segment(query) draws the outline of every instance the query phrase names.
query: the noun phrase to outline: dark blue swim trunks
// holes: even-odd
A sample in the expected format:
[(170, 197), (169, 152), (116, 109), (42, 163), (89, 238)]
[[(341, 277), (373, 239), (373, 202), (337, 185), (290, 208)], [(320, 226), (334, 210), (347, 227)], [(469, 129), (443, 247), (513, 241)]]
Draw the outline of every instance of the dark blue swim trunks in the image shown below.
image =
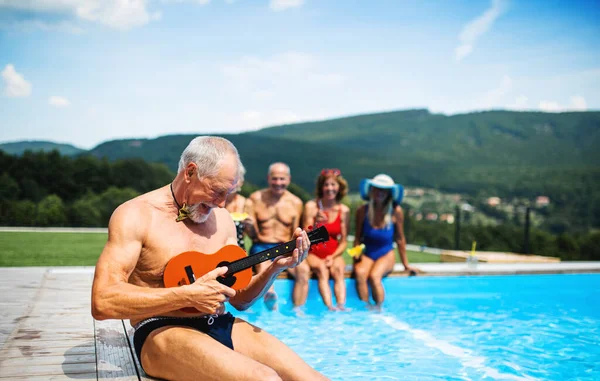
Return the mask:
[(141, 367), (141, 351), (145, 341), (151, 332), (159, 328), (167, 326), (182, 326), (192, 328), (205, 333), (217, 341), (233, 350), (233, 345), (231, 337), (232, 328), (235, 318), (230, 312), (222, 315), (212, 315), (196, 317), (154, 317), (143, 320), (134, 326), (135, 330), (133, 341), (136, 353)]

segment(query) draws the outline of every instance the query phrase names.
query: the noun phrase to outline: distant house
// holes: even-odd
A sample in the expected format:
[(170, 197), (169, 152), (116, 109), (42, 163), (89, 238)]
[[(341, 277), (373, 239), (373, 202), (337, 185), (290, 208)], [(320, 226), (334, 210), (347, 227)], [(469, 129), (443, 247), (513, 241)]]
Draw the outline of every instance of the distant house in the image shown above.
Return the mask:
[(455, 217), (453, 214), (445, 213), (447, 214), (441, 214), (440, 217), (440, 221), (444, 221), (448, 223), (448, 224), (452, 224), (454, 223)]
[(408, 188), (406, 189), (405, 190), (405, 196), (410, 197), (420, 197), (424, 196), (425, 192), (423, 189), (419, 188)]
[(536, 198), (536, 202), (535, 202), (537, 207), (544, 207), (549, 205), (550, 203), (549, 197), (545, 196), (539, 196)]
[(501, 199), (498, 197), (489, 197), (486, 202), (487, 204), (488, 205), (494, 207), (498, 206), (501, 202)]
[(438, 218), (438, 214), (436, 213), (427, 213), (425, 219), (428, 221), (436, 221)]

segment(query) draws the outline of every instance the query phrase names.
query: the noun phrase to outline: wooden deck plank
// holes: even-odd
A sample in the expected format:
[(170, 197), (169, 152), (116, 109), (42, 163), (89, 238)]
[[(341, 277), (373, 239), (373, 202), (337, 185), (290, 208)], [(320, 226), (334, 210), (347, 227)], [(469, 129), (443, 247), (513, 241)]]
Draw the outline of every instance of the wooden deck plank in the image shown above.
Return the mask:
[(90, 272), (82, 273), (53, 274), (49, 268), (0, 269), (0, 311), (2, 311), (2, 321), (0, 341), (0, 380), (96, 380), (96, 370), (93, 319), (90, 314), (90, 290), (93, 276)]
[(138, 373), (141, 381), (147, 381), (158, 380), (149, 376), (148, 376), (142, 368), (140, 364), (139, 358), (138, 358), (134, 348), (133, 339), (133, 335), (135, 331), (128, 320), (123, 320), (124, 327), (129, 343), (130, 347), (132, 350), (133, 356), (135, 360), (135, 364), (138, 370)]
[(30, 365), (26, 368), (18, 367), (4, 367), (0, 368), (0, 372), (3, 378), (11, 378), (21, 376), (20, 377), (34, 375), (38, 376), (49, 375), (67, 375), (88, 374), (96, 372), (96, 363), (63, 364), (59, 363), (60, 364), (34, 365)]
[(20, 348), (11, 348), (3, 353), (4, 359), (19, 358), (19, 357), (30, 356), (39, 358), (47, 356), (51, 357), (62, 356), (66, 357), (70, 355), (76, 356), (77, 355), (85, 355), (92, 354), (95, 356), (96, 351), (94, 343), (90, 341), (89, 346), (80, 346), (64, 348), (51, 348), (47, 347), (19, 349)]
[(4, 359), (2, 363), (3, 369), (14, 367), (26, 368), (32, 365), (41, 365), (64, 364), (91, 363), (95, 363), (96, 359), (95, 352), (94, 353), (70, 355), (60, 355), (36, 357), (16, 357)]
[(73, 375), (54, 375), (32, 376), (34, 375), (15, 377), (5, 378), (0, 375), (0, 380), (23, 381), (75, 381), (73, 380), (82, 381), (93, 381), (97, 380), (97, 376), (96, 371), (92, 373), (88, 373), (78, 374), (74, 378)]
[(95, 321), (97, 364), (98, 379), (109, 380), (123, 380), (138, 381), (139, 378), (136, 364), (121, 320), (106, 320), (102, 321)]

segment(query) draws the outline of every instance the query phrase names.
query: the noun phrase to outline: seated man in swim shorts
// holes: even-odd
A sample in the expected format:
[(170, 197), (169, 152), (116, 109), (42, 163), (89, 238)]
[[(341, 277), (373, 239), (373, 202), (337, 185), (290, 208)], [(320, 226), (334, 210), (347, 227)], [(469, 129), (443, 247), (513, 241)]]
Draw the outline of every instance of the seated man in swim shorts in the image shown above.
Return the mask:
[(309, 243), (306, 231), (295, 229), (296, 248), (291, 256), (281, 256), (270, 262), (266, 270), (254, 276), (247, 287), (237, 292), (217, 281), (217, 277), (225, 274), (227, 267), (220, 267), (200, 277), (192, 284), (169, 288), (164, 287), (163, 274), (168, 261), (182, 252), (193, 250), (208, 254), (215, 253), (224, 246), (236, 244), (236, 230), (230, 215), (223, 207), (227, 196), (237, 185), (241, 163), (236, 148), (224, 138), (204, 136), (193, 139), (181, 156), (177, 175), (171, 184), (129, 200), (115, 210), (109, 223), (108, 240), (96, 266), (92, 290), (92, 314), (95, 319), (128, 319), (135, 328), (134, 345), (141, 365), (149, 376), (170, 380), (320, 380), (327, 379), (308, 365), (286, 345), (263, 330), (225, 312), (225, 301), (239, 310), (246, 309), (265, 293), (279, 273), (302, 262), (308, 253)]
[[(274, 163), (269, 166), (268, 177), (268, 188), (250, 194), (248, 211), (249, 217), (246, 222), (247, 228), (246, 232), (253, 241), (253, 245), (250, 251), (250, 256), (290, 240), (301, 222), (303, 206), (302, 200), (287, 190), (291, 180), (291, 175), (289, 166), (283, 163)], [(292, 296), (292, 300), (295, 307), (304, 305), (307, 299), (310, 270), (307, 262), (301, 262), (297, 267), (288, 269), (288, 273), (294, 277), (295, 281)], [(276, 308), (276, 296), (273, 286), (265, 295), (265, 303), (270, 310)], [(265, 271), (271, 265), (267, 263), (262, 263), (255, 267), (258, 273)]]

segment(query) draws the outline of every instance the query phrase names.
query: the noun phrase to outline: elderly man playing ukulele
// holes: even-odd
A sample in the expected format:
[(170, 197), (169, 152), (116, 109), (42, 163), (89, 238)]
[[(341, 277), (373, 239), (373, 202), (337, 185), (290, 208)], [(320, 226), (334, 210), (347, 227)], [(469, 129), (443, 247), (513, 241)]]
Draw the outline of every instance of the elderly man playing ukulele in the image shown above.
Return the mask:
[(191, 250), (209, 254), (218, 252), (224, 245), (236, 245), (236, 230), (229, 213), (223, 208), (227, 195), (235, 189), (239, 178), (240, 159), (235, 147), (227, 139), (205, 136), (193, 139), (181, 156), (177, 175), (171, 184), (142, 195), (124, 203), (115, 210), (109, 223), (108, 240), (96, 266), (92, 292), (92, 315), (97, 319), (129, 319), (135, 328), (134, 343), (140, 362), (146, 373), (154, 377), (170, 380), (327, 380), (324, 376), (313, 369), (288, 347), (270, 334), (226, 312), (224, 303), (228, 302), (238, 310), (244, 310), (265, 293), (279, 273), (305, 260), (310, 244), (307, 233), (299, 229), (294, 230), (293, 255), (277, 257), (266, 270), (252, 277), (246, 287), (237, 291), (221, 283), (228, 267), (219, 267), (180, 287), (165, 287), (163, 276), (169, 260)]

